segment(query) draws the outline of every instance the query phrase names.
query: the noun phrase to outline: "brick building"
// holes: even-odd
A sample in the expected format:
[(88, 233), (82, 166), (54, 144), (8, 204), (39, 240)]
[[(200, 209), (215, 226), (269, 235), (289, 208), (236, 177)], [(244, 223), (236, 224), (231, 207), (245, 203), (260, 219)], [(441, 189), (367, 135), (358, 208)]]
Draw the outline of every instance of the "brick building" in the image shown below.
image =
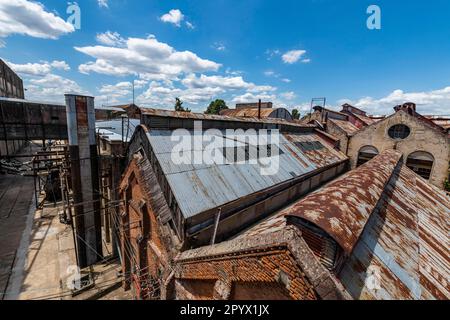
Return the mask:
[(23, 81), (4, 61), (0, 59), (0, 97), (13, 98), (20, 99), (24, 99), (24, 92)]
[(258, 104), (247, 104), (237, 105), (235, 109), (226, 109), (221, 111), (220, 115), (226, 116), (237, 117), (245, 117), (262, 118), (264, 119), (269, 118), (284, 119), (282, 120), (292, 121), (293, 119), (291, 113), (287, 109), (283, 108), (272, 108), (272, 103), (267, 103), (262, 105), (261, 109), (258, 108)]
[(352, 169), (366, 162), (385, 150), (394, 149), (401, 151), (406, 165), (418, 174), (436, 186), (442, 189), (445, 181), (449, 176), (450, 147), (449, 132), (449, 119), (443, 117), (423, 116), (416, 111), (416, 106), (412, 103), (405, 103), (394, 108), (395, 112), (389, 116), (372, 117), (368, 115), (363, 111), (347, 104), (343, 105), (341, 113), (319, 107), (315, 108), (315, 112), (303, 121), (307, 123), (315, 123), (328, 133), (339, 139), (340, 149), (350, 158)]
[(423, 299), (448, 299), (450, 295), (448, 281), (450, 274), (447, 266), (450, 256), (449, 247), (441, 244), (448, 242), (448, 224), (450, 204), (445, 194), (415, 174), (403, 164), (402, 154), (393, 150), (388, 150), (362, 166), (348, 173), (284, 209), (230, 240), (213, 246), (209, 246), (183, 252), (175, 259), (174, 276), (175, 297), (181, 299), (370, 299), (384, 300)]
[[(173, 261), (180, 252), (229, 239), (241, 231), (334, 178), (346, 170), (347, 158), (334, 148), (335, 141), (313, 127), (276, 121), (201, 115), (165, 111), (143, 110), (142, 126), (138, 127), (130, 144), (129, 153), (129, 164), (120, 186), (120, 193), (125, 205), (120, 216), (122, 245), (123, 271), (129, 276), (123, 285), (134, 290), (136, 296), (142, 298), (173, 298), (176, 293), (175, 283), (171, 281), (175, 273)], [(225, 129), (278, 129), (280, 170), (272, 176), (261, 175), (261, 164), (244, 164), (236, 158), (224, 165), (185, 164), (177, 165), (171, 159), (174, 151), (173, 132), (181, 128), (193, 128), (200, 118), (205, 130), (215, 128), (215, 138), (225, 140)], [(242, 132), (234, 138), (238, 143), (225, 147), (237, 150), (245, 147), (245, 137)], [(202, 131), (206, 136), (212, 132)], [(204, 151), (194, 148), (193, 152)], [(188, 136), (192, 133), (188, 131), (184, 133)], [(219, 152), (226, 152), (220, 147)], [(313, 297), (311, 292), (308, 297)]]

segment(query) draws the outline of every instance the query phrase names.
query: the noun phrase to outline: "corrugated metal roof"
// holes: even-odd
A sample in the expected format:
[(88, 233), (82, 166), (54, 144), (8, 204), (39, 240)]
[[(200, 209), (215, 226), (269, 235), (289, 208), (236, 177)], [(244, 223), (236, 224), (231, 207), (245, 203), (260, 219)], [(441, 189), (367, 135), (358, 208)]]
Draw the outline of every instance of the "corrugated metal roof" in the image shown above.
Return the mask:
[(354, 125), (349, 121), (345, 121), (333, 119), (329, 119), (329, 121), (333, 123), (338, 127), (344, 131), (347, 135), (351, 135), (359, 131), (359, 128)]
[(303, 124), (296, 122), (283, 119), (273, 118), (258, 119), (257, 117), (236, 117), (221, 115), (212, 115), (199, 113), (185, 112), (180, 112), (168, 110), (160, 109), (144, 108), (140, 108), (143, 115), (163, 117), (176, 118), (182, 119), (205, 120), (227, 121), (238, 122), (260, 123), (277, 124), (293, 126), (300, 127), (309, 128), (316, 127), (313, 125)]
[[(261, 174), (261, 165), (248, 163), (216, 164), (209, 165), (203, 164), (196, 165), (191, 163), (178, 165), (172, 161), (172, 153), (177, 142), (172, 141), (172, 131), (150, 130), (147, 136), (183, 214), (187, 218), (271, 187), (278, 184), (306, 174), (328, 165), (344, 161), (348, 158), (345, 155), (335, 150), (315, 133), (297, 135), (293, 134), (287, 135), (279, 134), (280, 143), (279, 147), (282, 152), (279, 157), (280, 161), (279, 171), (275, 174), (266, 176)], [(322, 149), (316, 150), (302, 151), (294, 142), (303, 142), (307, 143), (320, 142)], [(210, 143), (204, 142), (190, 148), (201, 156), (202, 150)], [(224, 130), (221, 135), (213, 135), (218, 142), (229, 141), (224, 139)], [(192, 132), (184, 133), (188, 139)], [(236, 145), (241, 146), (246, 145), (241, 142)], [(238, 141), (242, 138), (238, 135), (236, 140)], [(205, 135), (211, 134), (205, 131)]]
[[(239, 109), (231, 109), (223, 110), (220, 114), (225, 116), (240, 117), (253, 117), (258, 118), (259, 114), (259, 112), (258, 108), (241, 108)], [(278, 110), (283, 108), (274, 108), (276, 109), (268, 108), (262, 108), (261, 111), (261, 118), (270, 118), (272, 114), (276, 114)]]
[[(106, 121), (96, 121), (96, 131), (101, 137), (111, 141), (122, 141), (122, 119)], [(129, 142), (131, 139), (137, 126), (140, 124), (140, 120), (134, 119), (129, 119), (129, 124), (128, 136), (125, 142)], [(125, 126), (125, 131), (127, 131), (127, 120), (124, 120)], [(123, 134), (126, 135), (126, 132)]]
[[(450, 202), (447, 195), (418, 176), (404, 165), (394, 170), (396, 163), (402, 160), (396, 151), (387, 151), (367, 163), (276, 214), (244, 232), (237, 238), (252, 237), (279, 231), (287, 226), (286, 216), (294, 214), (318, 225), (337, 241), (349, 255), (337, 277), (354, 299), (450, 299), (449, 281), (450, 277), (450, 245), (449, 240)], [(384, 183), (393, 172), (393, 176), (388, 185)], [(379, 210), (374, 210), (375, 205), (380, 199)]]
[(299, 202), (286, 210), (283, 214), (302, 218), (311, 222), (327, 232), (343, 249), (348, 256), (351, 253), (372, 212), (377, 204), (401, 156), (401, 154), (393, 150), (389, 150), (378, 157), (373, 162), (364, 165), (331, 182), (327, 187), (309, 195)]
[[(450, 206), (449, 199), (444, 193), (428, 183), (404, 166), (401, 170), (392, 192), (386, 203), (386, 207), (378, 214), (372, 215), (353, 253), (340, 274), (341, 282), (355, 298), (368, 299), (450, 299), (449, 289), (450, 269), (449, 236)], [(368, 279), (377, 281), (378, 275), (380, 287), (376, 290), (371, 290), (365, 284)], [(367, 270), (374, 270), (375, 274), (373, 280), (367, 275)]]

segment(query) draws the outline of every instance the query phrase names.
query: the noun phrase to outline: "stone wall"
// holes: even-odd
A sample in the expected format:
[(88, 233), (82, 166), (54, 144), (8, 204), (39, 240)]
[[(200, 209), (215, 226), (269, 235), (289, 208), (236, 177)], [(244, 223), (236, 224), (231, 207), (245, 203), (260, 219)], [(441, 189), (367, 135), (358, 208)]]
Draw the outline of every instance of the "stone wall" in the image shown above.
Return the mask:
[[(430, 181), (433, 185), (443, 189), (443, 184), (448, 175), (449, 162), (450, 154), (449, 139), (447, 135), (416, 117), (410, 115), (402, 110), (393, 115), (373, 125), (367, 127), (352, 136), (349, 142), (349, 148), (348, 155), (350, 159), (352, 168), (356, 167), (359, 151), (363, 146), (373, 146), (381, 153), (388, 149), (395, 149), (403, 153), (404, 161), (406, 161), (409, 155), (417, 151), (424, 151), (430, 153), (435, 159), (431, 174)], [(388, 131), (392, 126), (397, 124), (403, 124), (409, 127), (411, 131), (410, 135), (404, 140), (395, 140), (389, 137)]]

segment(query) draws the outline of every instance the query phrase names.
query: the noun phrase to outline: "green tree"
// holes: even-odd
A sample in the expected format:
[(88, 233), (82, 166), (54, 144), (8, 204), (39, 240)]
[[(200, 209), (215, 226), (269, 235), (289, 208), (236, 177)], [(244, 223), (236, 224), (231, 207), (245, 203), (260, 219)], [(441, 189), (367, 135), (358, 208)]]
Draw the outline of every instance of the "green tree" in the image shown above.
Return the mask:
[(187, 108), (185, 108), (183, 107), (183, 103), (177, 96), (174, 109), (176, 110), (174, 111), (183, 112), (191, 112), (191, 110)]
[(218, 115), (223, 110), (229, 109), (224, 100), (220, 99), (216, 99), (215, 101), (212, 101), (205, 112), (205, 114), (211, 114)]
[(300, 113), (298, 109), (293, 109), (292, 114), (293, 119), (295, 120), (299, 120), (300, 118)]

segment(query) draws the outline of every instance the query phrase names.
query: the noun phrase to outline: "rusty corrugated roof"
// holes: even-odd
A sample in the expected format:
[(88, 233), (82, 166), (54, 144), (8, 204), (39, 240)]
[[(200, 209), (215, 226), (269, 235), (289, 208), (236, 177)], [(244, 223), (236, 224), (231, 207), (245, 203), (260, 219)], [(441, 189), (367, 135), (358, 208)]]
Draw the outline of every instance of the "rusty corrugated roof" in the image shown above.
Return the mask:
[(450, 299), (449, 281), (450, 277), (450, 247), (449, 238), (450, 204), (448, 196), (442, 191), (433, 186), (402, 164), (400, 154), (392, 150), (383, 153), (361, 167), (354, 170), (317, 191), (244, 232), (237, 237), (253, 237), (283, 230), (286, 226), (286, 216), (293, 215), (303, 218), (319, 226), (337, 241), (347, 253), (348, 257), (337, 277), (354, 299)]
[(351, 135), (355, 133), (360, 130), (360, 129), (353, 124), (349, 121), (345, 121), (333, 119), (329, 119), (329, 121), (336, 125), (338, 127), (342, 130), (348, 135)]
[[(450, 207), (449, 198), (440, 190), (428, 183), (405, 166), (402, 166), (392, 191), (384, 204), (383, 210), (372, 215), (353, 253), (343, 268), (339, 276), (340, 280), (353, 297), (361, 299), (450, 299), (449, 281), (450, 277), (449, 230)], [(371, 281), (376, 285), (374, 290), (367, 284)]]
[(174, 118), (200, 120), (206, 121), (207, 120), (226, 121), (239, 122), (262, 123), (276, 124), (292, 126), (308, 128), (316, 127), (313, 125), (303, 124), (296, 122), (283, 119), (275, 118), (267, 118), (259, 119), (256, 117), (235, 117), (223, 115), (214, 115), (198, 113), (186, 112), (180, 112), (168, 110), (160, 109), (144, 108), (140, 108), (143, 115)]
[[(258, 118), (259, 114), (259, 112), (258, 108), (241, 108), (239, 109), (232, 109), (222, 110), (220, 114), (221, 115), (235, 117), (251, 117)], [(272, 114), (277, 112), (278, 109), (266, 108), (262, 108), (261, 111), (261, 118), (270, 118)]]
[(376, 160), (367, 165), (364, 165), (352, 171), (330, 183), (327, 187), (316, 192), (289, 208), (284, 212), (285, 216), (294, 216), (302, 218), (311, 222), (327, 232), (343, 249), (347, 255), (351, 253), (367, 221), (378, 202), (398, 162), (402, 155), (394, 150), (389, 150), (376, 158)]

